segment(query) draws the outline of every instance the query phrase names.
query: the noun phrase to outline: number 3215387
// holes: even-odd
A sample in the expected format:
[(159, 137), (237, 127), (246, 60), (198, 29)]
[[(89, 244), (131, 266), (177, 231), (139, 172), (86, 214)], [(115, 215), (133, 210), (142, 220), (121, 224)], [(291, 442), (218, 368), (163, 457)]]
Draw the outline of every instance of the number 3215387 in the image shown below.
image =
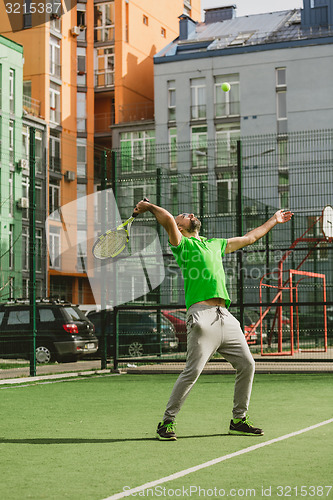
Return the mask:
[(22, 4), (18, 2), (7, 2), (5, 5), (7, 14), (41, 14), (45, 13), (50, 14), (60, 14), (61, 10), (61, 2), (57, 3), (58, 2), (50, 2), (44, 1), (46, 2), (39, 2), (33, 3), (35, 2), (27, 3), (23, 2)]

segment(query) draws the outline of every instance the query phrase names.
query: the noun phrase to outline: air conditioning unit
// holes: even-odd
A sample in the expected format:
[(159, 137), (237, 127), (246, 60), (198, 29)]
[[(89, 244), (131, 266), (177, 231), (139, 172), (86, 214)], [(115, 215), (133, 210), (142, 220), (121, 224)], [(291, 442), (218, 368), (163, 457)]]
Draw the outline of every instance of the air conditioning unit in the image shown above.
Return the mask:
[(73, 171), (66, 171), (65, 174), (65, 179), (68, 181), (74, 181), (75, 179), (75, 172)]
[(79, 36), (80, 32), (80, 27), (78, 26), (73, 26), (71, 30), (71, 32), (72, 36), (77, 37), (75, 36)]
[(29, 199), (25, 197), (21, 197), (17, 202), (17, 207), (20, 209), (28, 209), (29, 207)]
[(29, 161), (26, 159), (22, 159), (18, 161), (17, 166), (18, 169), (23, 170), (21, 169), (25, 170), (29, 169)]

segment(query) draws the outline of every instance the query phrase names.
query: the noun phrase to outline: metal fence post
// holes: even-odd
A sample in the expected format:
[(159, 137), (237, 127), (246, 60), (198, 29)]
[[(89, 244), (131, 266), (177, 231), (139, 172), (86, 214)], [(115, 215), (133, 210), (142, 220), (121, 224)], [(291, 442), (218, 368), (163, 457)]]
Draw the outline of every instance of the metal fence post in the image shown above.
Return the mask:
[[(102, 344), (101, 365), (101, 369), (106, 369), (107, 365), (107, 348), (106, 325), (106, 276), (103, 271), (101, 274), (101, 340)], [(107, 156), (106, 151), (103, 151), (101, 155), (101, 233), (104, 233), (106, 230), (106, 218), (107, 202), (106, 197), (107, 181), (107, 177), (106, 160)]]
[(29, 266), (30, 270), (29, 283), (29, 294), (30, 316), (31, 347), (30, 364), (30, 376), (36, 376), (36, 306), (36, 204), (35, 181), (35, 129), (30, 126), (29, 133)]
[[(113, 327), (113, 370), (116, 374), (119, 372), (118, 368), (119, 346), (118, 323), (118, 315), (119, 311), (117, 306), (113, 306), (113, 313), (112, 317), (113, 317), (112, 323)], [(111, 151), (112, 159), (112, 187), (116, 204), (117, 207), (117, 201), (117, 155), (115, 151)], [(115, 275), (114, 286), (118, 287), (117, 278), (117, 271), (115, 266)]]
[[(241, 152), (242, 145), (240, 139), (237, 142), (237, 169), (238, 185), (237, 208), (237, 225), (239, 237), (243, 235), (243, 209), (242, 186), (242, 150)], [(244, 280), (243, 257), (243, 250), (239, 250), (237, 253), (238, 271), (238, 300), (240, 315), (239, 319), (242, 330), (244, 330)]]

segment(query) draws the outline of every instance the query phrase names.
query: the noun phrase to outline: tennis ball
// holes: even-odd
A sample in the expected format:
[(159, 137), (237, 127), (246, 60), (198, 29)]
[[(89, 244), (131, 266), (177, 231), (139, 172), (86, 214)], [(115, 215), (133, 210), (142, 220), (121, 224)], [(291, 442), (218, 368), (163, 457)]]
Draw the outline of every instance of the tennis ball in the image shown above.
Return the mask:
[(231, 86), (230, 85), (228, 82), (223, 82), (225, 83), (222, 83), (221, 87), (224, 92), (226, 92), (230, 91)]

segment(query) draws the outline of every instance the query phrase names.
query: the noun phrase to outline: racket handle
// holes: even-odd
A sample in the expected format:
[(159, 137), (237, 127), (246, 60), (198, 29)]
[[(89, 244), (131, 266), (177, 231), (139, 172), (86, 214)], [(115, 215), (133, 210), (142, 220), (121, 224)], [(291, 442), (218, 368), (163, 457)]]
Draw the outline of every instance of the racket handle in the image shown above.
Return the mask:
[[(138, 216), (140, 214), (133, 212), (132, 217), (134, 217), (134, 218)], [(145, 197), (143, 200), (143, 201), (148, 202), (149, 202), (149, 199)]]

